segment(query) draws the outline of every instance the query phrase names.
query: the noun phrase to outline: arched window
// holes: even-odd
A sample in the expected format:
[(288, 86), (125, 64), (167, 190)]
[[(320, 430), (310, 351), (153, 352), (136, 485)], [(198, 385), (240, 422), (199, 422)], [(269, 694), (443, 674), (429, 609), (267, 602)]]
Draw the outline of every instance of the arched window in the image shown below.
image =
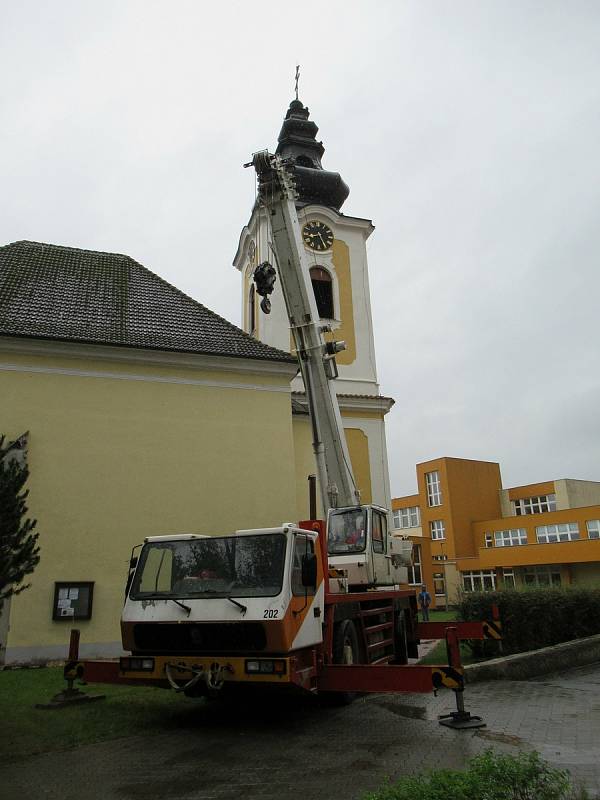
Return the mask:
[(255, 291), (255, 287), (253, 283), (250, 288), (249, 294), (248, 305), (248, 317), (249, 333), (253, 335), (256, 331), (256, 314)]
[(316, 267), (310, 268), (310, 275), (317, 306), (320, 318), (329, 319), (334, 319), (333, 289), (332, 278), (328, 271), (322, 267)]

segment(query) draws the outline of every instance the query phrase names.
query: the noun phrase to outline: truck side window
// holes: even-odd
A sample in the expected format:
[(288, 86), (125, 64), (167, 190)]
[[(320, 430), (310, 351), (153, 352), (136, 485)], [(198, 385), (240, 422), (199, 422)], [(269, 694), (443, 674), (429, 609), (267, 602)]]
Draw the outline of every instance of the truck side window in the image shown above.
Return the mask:
[(374, 510), (373, 509), (372, 522), (372, 547), (374, 553), (385, 553), (384, 526), (385, 521), (381, 514)]
[(310, 554), (314, 553), (314, 547), (313, 540), (305, 536), (299, 535), (295, 537), (291, 580), (293, 596), (304, 596), (306, 591), (310, 595), (314, 594), (314, 587), (305, 587), (302, 582), (302, 559), (305, 554)]

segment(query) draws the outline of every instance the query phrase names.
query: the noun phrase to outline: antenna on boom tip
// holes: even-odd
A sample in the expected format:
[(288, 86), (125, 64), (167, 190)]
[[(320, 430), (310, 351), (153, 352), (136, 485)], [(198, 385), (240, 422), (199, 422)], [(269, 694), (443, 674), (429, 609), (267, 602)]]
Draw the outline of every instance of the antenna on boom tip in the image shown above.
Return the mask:
[(298, 86), (300, 71), (300, 65), (296, 65), (295, 82), (295, 96), (296, 102), (298, 99)]

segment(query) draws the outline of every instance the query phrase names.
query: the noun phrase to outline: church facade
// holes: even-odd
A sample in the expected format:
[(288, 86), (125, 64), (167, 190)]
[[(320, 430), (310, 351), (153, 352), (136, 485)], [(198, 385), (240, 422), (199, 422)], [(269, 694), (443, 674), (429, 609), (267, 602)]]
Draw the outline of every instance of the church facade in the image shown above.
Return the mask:
[[(121, 653), (119, 622), (130, 554), (147, 536), (172, 533), (222, 534), (242, 528), (266, 527), (309, 517), (307, 476), (315, 472), (307, 410), (280, 293), (274, 293), (272, 316), (263, 315), (251, 287), (251, 272), (268, 251), (268, 219), (256, 208), (241, 237), (235, 263), (242, 275), (243, 310), (241, 331), (127, 256), (31, 242), (17, 242), (0, 248), (0, 432), (21, 449), (30, 469), (28, 507), (40, 534), (41, 559), (27, 590), (5, 603), (0, 615), (0, 664), (43, 663), (65, 657), (71, 627), (80, 627), (82, 657), (109, 657)], [(393, 401), (380, 396), (376, 375), (365, 244), (373, 228), (369, 221), (340, 213), (347, 188), (337, 175), (323, 171), (318, 157), (304, 176), (313, 189), (300, 203), (301, 224), (331, 243), (321, 250), (305, 238), (315, 268), (310, 271), (322, 317), (348, 348), (339, 355), (338, 392), (353, 465), (363, 500), (390, 506), (383, 419)], [(296, 148), (304, 125), (309, 151), (317, 154), (316, 129), (301, 104), (291, 104), (279, 146)], [(299, 142), (298, 166), (307, 165), (306, 142)]]

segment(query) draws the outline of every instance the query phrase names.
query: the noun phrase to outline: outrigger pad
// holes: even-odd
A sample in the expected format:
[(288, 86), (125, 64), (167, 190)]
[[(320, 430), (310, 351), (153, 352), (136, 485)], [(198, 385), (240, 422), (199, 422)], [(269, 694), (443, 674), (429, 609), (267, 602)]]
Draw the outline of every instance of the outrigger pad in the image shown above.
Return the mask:
[(35, 708), (45, 710), (52, 710), (64, 708), (69, 706), (86, 704), (100, 700), (105, 699), (106, 695), (89, 695), (77, 689), (67, 689), (55, 695), (48, 703), (44, 704), (39, 703), (35, 704)]
[(462, 711), (457, 711), (439, 717), (439, 724), (450, 728), (462, 730), (463, 729), (471, 729), (485, 727), (486, 723), (482, 721), (481, 717), (472, 715), (468, 712)]

